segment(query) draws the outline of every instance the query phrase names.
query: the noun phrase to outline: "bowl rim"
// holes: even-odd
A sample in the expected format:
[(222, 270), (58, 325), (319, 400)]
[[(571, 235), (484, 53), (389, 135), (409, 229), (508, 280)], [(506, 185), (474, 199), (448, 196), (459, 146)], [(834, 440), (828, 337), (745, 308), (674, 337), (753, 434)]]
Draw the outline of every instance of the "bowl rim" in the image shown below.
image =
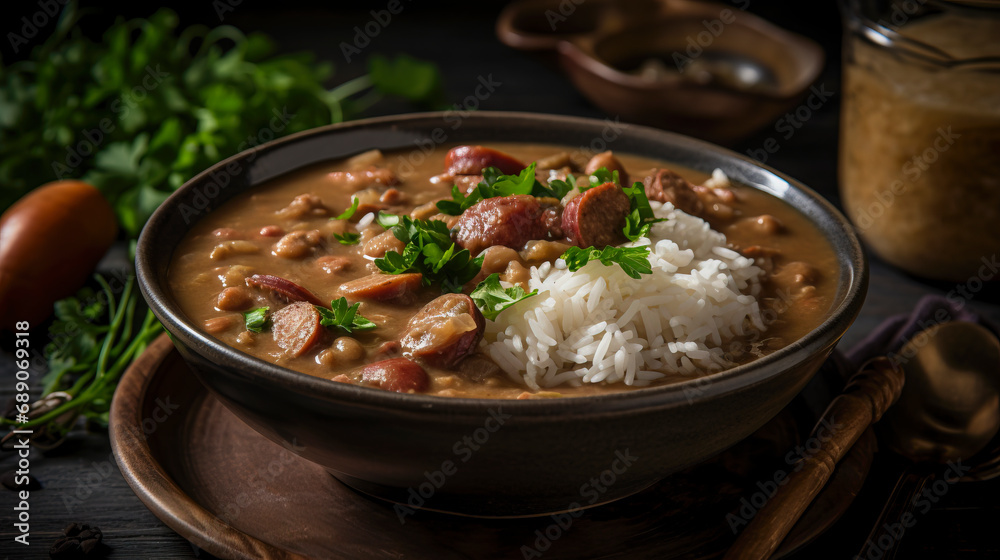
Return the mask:
[[(333, 124), (294, 133), (248, 149), (216, 163), (185, 182), (160, 205), (143, 228), (136, 247), (136, 275), (142, 295), (171, 336), (206, 359), (248, 378), (323, 401), (358, 407), (384, 408), (403, 413), (433, 413), (457, 415), (482, 414), (484, 410), (501, 406), (514, 415), (557, 421), (568, 415), (582, 415), (685, 406), (765, 382), (828, 347), (832, 348), (858, 315), (866, 294), (869, 274), (867, 258), (851, 224), (829, 201), (802, 183), (762, 163), (725, 148), (684, 135), (629, 123), (620, 123), (622, 136), (631, 135), (648, 138), (660, 144), (694, 149), (773, 176), (804, 197), (843, 235), (830, 240), (847, 284), (822, 323), (797, 340), (767, 356), (714, 374), (659, 386), (604, 394), (550, 399), (514, 399), (447, 397), (419, 394), (402, 394), (363, 386), (341, 383), (292, 370), (243, 352), (220, 341), (194, 325), (172, 299), (165, 274), (159, 279), (156, 264), (166, 258), (166, 271), (175, 251), (165, 251), (155, 243), (168, 223), (168, 216), (190, 191), (227, 166), (302, 140), (351, 130), (443, 120), (449, 110), (384, 116)], [(465, 121), (527, 121), (537, 125), (590, 127), (598, 131), (607, 124), (607, 120), (529, 112), (475, 111), (465, 116)], [(768, 192), (759, 184), (747, 186)], [(378, 148), (366, 145), (356, 151)], [(784, 200), (799, 212), (804, 210)], [(189, 231), (197, 219), (184, 230)]]

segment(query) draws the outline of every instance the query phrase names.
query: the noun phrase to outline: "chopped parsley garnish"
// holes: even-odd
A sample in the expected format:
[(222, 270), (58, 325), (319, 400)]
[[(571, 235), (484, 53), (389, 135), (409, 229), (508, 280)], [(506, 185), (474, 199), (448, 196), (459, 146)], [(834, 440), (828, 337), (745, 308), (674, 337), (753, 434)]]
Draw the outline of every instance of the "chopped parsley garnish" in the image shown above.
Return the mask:
[(333, 218), (337, 220), (347, 220), (351, 218), (357, 210), (359, 206), (360, 202), (358, 197), (354, 196), (352, 199), (352, 203), (349, 208), (339, 215)]
[(342, 330), (348, 334), (352, 334), (355, 331), (362, 331), (376, 329), (377, 325), (371, 321), (357, 314), (360, 303), (349, 305), (346, 298), (342, 297), (337, 300), (331, 301), (331, 309), (319, 306), (315, 306), (321, 317), (321, 325)]
[(439, 201), (436, 205), (441, 212), (451, 215), (458, 215), (481, 200), (489, 198), (517, 195), (529, 195), (537, 197), (548, 197), (560, 199), (573, 188), (564, 181), (553, 182), (547, 186), (538, 181), (535, 176), (536, 163), (532, 163), (517, 175), (504, 175), (497, 168), (489, 167), (483, 170), (483, 180), (467, 195), (463, 194), (455, 184), (452, 188), (452, 200)]
[(521, 286), (515, 285), (509, 288), (503, 288), (499, 280), (499, 274), (493, 273), (477, 285), (470, 295), (485, 317), (490, 320), (495, 320), (501, 311), (520, 301), (537, 294), (537, 289), (527, 294)]
[(566, 180), (554, 179), (549, 182), (549, 188), (562, 193), (557, 197), (561, 199), (568, 192), (576, 188), (582, 193), (589, 189), (604, 183), (611, 182), (615, 184), (620, 184), (619, 174), (618, 171), (608, 171), (607, 167), (602, 167), (589, 176), (589, 184), (580, 188), (577, 184), (577, 179), (573, 174), (567, 174)]
[(633, 278), (639, 279), (641, 274), (651, 274), (652, 270), (647, 258), (649, 254), (649, 246), (631, 247), (620, 247), (608, 246), (602, 249), (591, 247), (586, 248), (572, 247), (561, 256), (565, 261), (569, 270), (575, 272), (592, 260), (598, 260), (607, 267), (617, 263), (627, 275)]
[(354, 245), (360, 243), (360, 235), (356, 233), (346, 232), (343, 234), (338, 234), (334, 233), (333, 236), (340, 244), (347, 245)]
[(589, 176), (590, 187), (597, 186), (609, 182), (620, 185), (619, 173), (617, 170), (613, 171), (609, 171), (606, 167), (601, 167)]
[(270, 307), (261, 307), (243, 313), (246, 330), (256, 333), (259, 333), (263, 331), (267, 322), (267, 313)]
[(392, 231), (394, 236), (405, 244), (403, 252), (389, 251), (381, 258), (375, 259), (376, 266), (382, 271), (389, 274), (399, 274), (411, 272), (422, 273), (424, 285), (440, 284), (443, 291), (456, 293), (462, 291), (462, 286), (476, 276), (482, 267), (483, 257), (472, 258), (470, 252), (466, 249), (459, 250), (451, 238), (448, 226), (441, 220), (414, 220), (407, 216), (395, 216), (380, 212), (377, 219), (379, 224)]
[(647, 236), (652, 224), (666, 220), (662, 218), (656, 218), (645, 193), (645, 188), (642, 182), (635, 182), (632, 187), (626, 187), (622, 189), (630, 199), (630, 212), (626, 219), (626, 223), (623, 229), (624, 235), (631, 241), (636, 241), (640, 237)]

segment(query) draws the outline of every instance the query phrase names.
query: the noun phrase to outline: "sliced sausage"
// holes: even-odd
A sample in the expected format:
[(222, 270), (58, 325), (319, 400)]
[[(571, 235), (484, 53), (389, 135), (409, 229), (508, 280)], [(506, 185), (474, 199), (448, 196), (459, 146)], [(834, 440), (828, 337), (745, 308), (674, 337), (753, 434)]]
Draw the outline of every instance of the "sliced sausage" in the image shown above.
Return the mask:
[(454, 366), (467, 356), (475, 351), (485, 329), (485, 319), (471, 298), (464, 294), (445, 294), (428, 303), (410, 319), (400, 341), (401, 346), (405, 355), (421, 358), (430, 364), (446, 368)]
[(267, 292), (280, 301), (287, 302), (295, 302), (302, 301), (317, 305), (324, 305), (320, 299), (304, 288), (290, 281), (280, 277), (269, 275), (259, 274), (255, 274), (246, 279), (246, 284), (250, 287), (260, 289)]
[(402, 393), (414, 393), (426, 391), (430, 382), (428, 374), (420, 365), (406, 358), (393, 358), (369, 364), (360, 369), (360, 375), (362, 383), (374, 385), (384, 390)]
[(573, 198), (566, 204), (562, 218), (562, 228), (569, 241), (581, 247), (595, 247), (600, 248), (610, 245), (616, 245), (625, 241), (623, 230), (630, 208), (630, 201), (620, 186), (608, 182), (589, 189), (582, 194)]
[(390, 274), (377, 273), (344, 283), (340, 288), (340, 294), (355, 300), (359, 298), (382, 301), (395, 299), (414, 294), (420, 289), (422, 282), (422, 274), (418, 273)]
[(511, 195), (513, 196), (491, 198), (480, 201), (463, 212), (457, 224), (459, 231), (456, 237), (457, 244), (463, 248), (468, 249), (474, 256), (491, 246), (500, 245), (520, 250), (527, 241), (547, 238), (548, 229), (543, 218), (543, 208), (534, 197), (527, 195)]
[(676, 208), (687, 213), (701, 217), (704, 210), (704, 204), (688, 181), (669, 169), (660, 169), (654, 171), (652, 175), (648, 176), (644, 179), (645, 192), (648, 199), (658, 201), (662, 203), (669, 202)]
[(589, 160), (585, 167), (585, 173), (590, 176), (601, 168), (605, 168), (610, 172), (618, 171), (620, 185), (625, 186), (630, 186), (629, 181), (629, 177), (624, 167), (614, 155), (612, 151), (605, 151), (594, 156)]
[(286, 354), (293, 357), (300, 356), (320, 340), (323, 330), (320, 315), (312, 303), (300, 301), (285, 306), (271, 315), (271, 332), (276, 343), (284, 350)]
[(452, 176), (463, 175), (480, 175), (485, 168), (492, 167), (499, 169), (501, 173), (510, 175), (519, 173), (527, 166), (512, 156), (491, 148), (480, 146), (459, 146), (449, 151), (445, 158), (444, 164), (446, 172)]

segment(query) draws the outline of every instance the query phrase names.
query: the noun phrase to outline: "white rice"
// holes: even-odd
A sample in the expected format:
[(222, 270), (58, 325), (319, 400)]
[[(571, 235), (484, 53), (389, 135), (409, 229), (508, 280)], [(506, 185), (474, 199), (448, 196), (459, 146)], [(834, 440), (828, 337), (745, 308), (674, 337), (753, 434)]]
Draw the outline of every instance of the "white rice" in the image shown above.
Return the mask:
[[(761, 270), (751, 260), (728, 248), (725, 235), (711, 229), (706, 221), (678, 210), (668, 203), (650, 202), (657, 217), (668, 219), (652, 226), (649, 237), (622, 246), (649, 245), (652, 273), (633, 280), (618, 265), (606, 266), (594, 260), (575, 272), (568, 271), (562, 258), (530, 269), (529, 289), (540, 293), (503, 311), (495, 321), (488, 321), (484, 343), (487, 354), (514, 380), (536, 390), (564, 384), (609, 383), (644, 386), (669, 374), (699, 375), (733, 366), (725, 357), (725, 343), (744, 332), (745, 325), (764, 330), (757, 300)], [(713, 186), (723, 186), (729, 181), (720, 172), (712, 177)]]

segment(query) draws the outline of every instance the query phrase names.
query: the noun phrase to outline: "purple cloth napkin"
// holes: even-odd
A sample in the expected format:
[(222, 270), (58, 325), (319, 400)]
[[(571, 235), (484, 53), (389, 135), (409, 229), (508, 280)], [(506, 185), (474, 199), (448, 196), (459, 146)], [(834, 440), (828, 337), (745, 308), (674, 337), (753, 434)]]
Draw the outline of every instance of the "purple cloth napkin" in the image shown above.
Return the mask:
[[(966, 321), (980, 324), (1000, 337), (1000, 328), (988, 320), (978, 315), (964, 302), (954, 302), (939, 295), (928, 295), (923, 297), (909, 315), (903, 314), (892, 316), (879, 325), (875, 330), (852, 348), (844, 352), (843, 358), (852, 372), (863, 363), (873, 357), (897, 351), (911, 338), (923, 329), (942, 323), (952, 321)], [(842, 359), (834, 355), (835, 360)]]

